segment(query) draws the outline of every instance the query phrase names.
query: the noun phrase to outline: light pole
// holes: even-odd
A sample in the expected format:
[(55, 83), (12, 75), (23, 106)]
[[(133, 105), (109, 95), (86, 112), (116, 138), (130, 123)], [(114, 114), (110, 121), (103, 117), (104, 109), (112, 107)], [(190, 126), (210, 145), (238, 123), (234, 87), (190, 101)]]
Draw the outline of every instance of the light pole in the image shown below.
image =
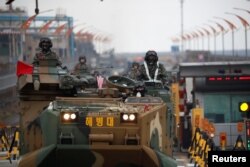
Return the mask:
[(232, 8), (234, 9), (244, 11), (250, 14), (250, 11), (245, 9), (237, 8)]
[(207, 46), (209, 52), (210, 50), (210, 33), (206, 28), (200, 27), (206, 34), (207, 36), (208, 42), (207, 40), (208, 46), (208, 48)]
[(195, 50), (196, 48), (196, 37), (191, 31), (190, 35), (191, 33), (192, 43), (192, 49)]
[(182, 46), (183, 44), (183, 48), (187, 49), (186, 48), (186, 41), (187, 39), (185, 35), (183, 34), (181, 37), (181, 38), (183, 42)]
[(224, 57), (224, 39), (225, 31), (224, 27), (220, 24), (216, 22), (215, 23), (219, 28), (221, 30), (222, 44), (222, 54)]
[(216, 55), (216, 37), (217, 33), (216, 29), (212, 26), (208, 24), (204, 24), (208, 26), (209, 26), (213, 33), (214, 37), (214, 55)]
[[(97, 45), (97, 49), (101, 55), (103, 53), (104, 47), (103, 48), (104, 43), (103, 42), (105, 37), (102, 32), (98, 31), (100, 32), (96, 32), (94, 35), (94, 38), (92, 38), (96, 41)], [(99, 44), (99, 48), (98, 46)]]
[(221, 33), (222, 41), (222, 54), (224, 57), (224, 49), (225, 51), (224, 46), (224, 41), (225, 29), (220, 23), (213, 21), (209, 20), (209, 21), (214, 23), (218, 26), (216, 27), (219, 27)]
[[(184, 34), (184, 22), (183, 24), (184, 19), (183, 10), (183, 6), (184, 0), (180, 0), (180, 10), (181, 14), (180, 12), (181, 16), (181, 21), (180, 19), (181, 23), (181, 36), (182, 38)], [(184, 51), (183, 40), (181, 37), (181, 51), (182, 53)]]
[(231, 29), (232, 33), (232, 55), (234, 58), (234, 30), (237, 29), (235, 25), (231, 22), (226, 19), (219, 17), (214, 17), (214, 18), (222, 20), (228, 24), (230, 29)]
[(192, 39), (191, 35), (187, 34), (186, 33), (186, 38), (188, 42), (188, 47), (191, 51), (191, 45), (190, 42), (191, 44), (191, 39)]
[(250, 26), (248, 22), (245, 20), (247, 19), (245, 19), (240, 16), (236, 14), (227, 12), (226, 14), (233, 15), (237, 17), (241, 22), (244, 27), (245, 31), (245, 56), (247, 57), (248, 56), (247, 41), (247, 27), (249, 27)]
[(201, 35), (202, 45), (202, 50), (204, 50), (204, 33), (202, 31), (198, 30), (197, 30), (200, 35)]
[[(198, 40), (199, 36), (194, 30), (192, 33), (191, 31), (192, 36), (194, 40), (193, 43), (194, 41), (194, 50), (195, 48), (195, 42), (198, 42), (197, 43), (197, 50), (199, 50), (199, 38)], [(196, 38), (196, 41), (195, 40)]]
[[(249, 14), (250, 14), (250, 10), (243, 9), (239, 8), (235, 8), (233, 9), (244, 11), (248, 13)], [(250, 1), (250, 0), (247, 0), (249, 1)]]

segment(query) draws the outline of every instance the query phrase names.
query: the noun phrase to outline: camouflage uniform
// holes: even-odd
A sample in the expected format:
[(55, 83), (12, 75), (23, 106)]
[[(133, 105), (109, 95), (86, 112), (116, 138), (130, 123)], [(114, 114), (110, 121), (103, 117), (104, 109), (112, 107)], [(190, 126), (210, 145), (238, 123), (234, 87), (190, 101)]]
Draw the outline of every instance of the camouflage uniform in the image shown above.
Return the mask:
[(80, 79), (80, 80), (85, 82), (88, 86), (92, 86), (97, 87), (97, 81), (95, 77), (96, 76), (91, 75), (90, 72), (89, 68), (86, 63), (86, 59), (85, 56), (80, 56), (79, 59), (79, 63), (76, 64), (73, 71), (73, 74), (76, 75), (76, 78)]
[(33, 62), (36, 63), (34, 62), (39, 62), (39, 60), (44, 60), (49, 59), (47, 60), (52, 59), (57, 59), (58, 61), (58, 65), (61, 65), (61, 62), (59, 58), (56, 54), (55, 52), (51, 51), (50, 52), (44, 53), (40, 52), (35, 55), (34, 60)]
[[(86, 64), (86, 58), (84, 56), (80, 56), (82, 57), (79, 57), (79, 63), (78, 63), (75, 65), (73, 73), (77, 75), (83, 74), (90, 73), (88, 66)], [(85, 61), (81, 62), (82, 58), (84, 60)]]
[[(158, 62), (158, 57), (156, 52), (154, 51), (149, 51), (146, 53), (145, 60), (144, 64), (142, 64), (140, 70), (141, 68), (141, 72), (140, 79), (143, 80), (152, 80), (150, 81), (158, 80), (162, 81), (164, 84), (167, 80), (167, 75), (166, 70), (164, 66)], [(158, 73), (157, 71), (158, 68)], [(155, 76), (156, 75), (158, 76)]]
[(60, 65), (62, 64), (59, 57), (57, 56), (55, 52), (51, 51), (52, 45), (53, 47), (51, 40), (48, 38), (41, 38), (40, 41), (39, 46), (41, 50), (40, 51), (40, 52), (35, 55), (33, 62), (34, 65), (39, 65), (39, 60), (50, 60), (52, 59), (57, 60), (57, 65), (58, 65), (62, 66)]
[(128, 77), (134, 80), (139, 80), (139, 76), (141, 75), (140, 71), (140, 67), (139, 63), (135, 63), (135, 61), (132, 65), (132, 66), (128, 74)]

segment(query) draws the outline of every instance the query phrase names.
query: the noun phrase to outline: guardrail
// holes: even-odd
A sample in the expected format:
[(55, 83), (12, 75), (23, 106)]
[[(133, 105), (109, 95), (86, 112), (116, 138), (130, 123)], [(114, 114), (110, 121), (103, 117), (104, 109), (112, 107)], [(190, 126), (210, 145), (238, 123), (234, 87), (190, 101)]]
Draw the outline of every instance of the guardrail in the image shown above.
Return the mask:
[(210, 136), (209, 135), (206, 131), (203, 131), (198, 128), (196, 128), (195, 131), (192, 141), (192, 142), (188, 150), (190, 161), (191, 164), (194, 160), (194, 166), (205, 167), (208, 165), (208, 152), (211, 151), (246, 151), (246, 147), (245, 147), (243, 139), (241, 134), (238, 134), (237, 138), (234, 142), (234, 147), (229, 149), (225, 149), (225, 143), (224, 145), (222, 140), (221, 143), (221, 147), (215, 146), (214, 140), (214, 135)]
[(16, 85), (17, 79), (16, 75), (14, 74), (8, 74), (10, 75), (0, 76), (0, 91), (4, 90), (8, 88), (14, 87)]
[(213, 140), (213, 138), (209, 136), (206, 132), (202, 131), (198, 128), (196, 128), (192, 141), (191, 145), (188, 150), (190, 159), (190, 162), (191, 164), (193, 160), (195, 162), (194, 166), (205, 167), (207, 166), (208, 162), (208, 151), (213, 151), (215, 148)]
[(13, 126), (8, 126), (6, 127), (1, 127), (0, 130), (0, 151), (1, 153), (0, 160), (9, 160), (11, 164), (12, 162), (12, 160), (17, 160), (15, 159), (19, 158), (19, 128), (18, 126), (12, 127)]

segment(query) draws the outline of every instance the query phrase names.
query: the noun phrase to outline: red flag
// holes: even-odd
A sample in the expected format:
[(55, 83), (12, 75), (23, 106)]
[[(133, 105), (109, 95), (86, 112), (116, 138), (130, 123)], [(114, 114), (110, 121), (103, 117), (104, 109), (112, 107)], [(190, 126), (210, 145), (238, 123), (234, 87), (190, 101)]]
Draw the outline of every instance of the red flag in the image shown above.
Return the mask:
[(82, 33), (81, 36), (83, 40), (88, 41), (92, 41), (94, 39), (94, 35), (90, 33), (86, 32), (84, 33)]
[(19, 77), (24, 74), (32, 74), (33, 70), (33, 66), (25, 63), (21, 61), (19, 61), (17, 62), (16, 75)]
[(55, 34), (57, 35), (61, 33), (60, 32), (64, 29), (67, 24), (66, 22), (65, 24), (61, 25), (58, 27), (56, 29), (54, 33)]
[(244, 27), (250, 26), (249, 24), (245, 19), (238, 15), (234, 15), (239, 19), (240, 19), (240, 20)]
[(225, 19), (223, 19), (229, 26), (231, 30), (233, 30), (237, 28), (233, 23)]
[(190, 40), (192, 39), (191, 35), (187, 34), (186, 35), (187, 39)]
[(76, 33), (76, 36), (81, 36), (81, 32), (85, 29), (84, 28), (80, 30)]
[(225, 28), (220, 24), (216, 22), (216, 25), (220, 28), (221, 32), (224, 32), (225, 30)]
[(206, 33), (208, 37), (210, 34), (210, 33), (207, 29), (203, 28), (202, 28)]
[(35, 18), (37, 15), (36, 14), (30, 17), (21, 25), (21, 29), (24, 29), (25, 30), (29, 28), (31, 23)]
[(180, 40), (180, 39), (176, 37), (172, 37), (174, 38), (171, 38), (172, 42), (176, 43), (181, 41)]
[(182, 40), (186, 40), (186, 38), (183, 34), (181, 37)]
[(74, 27), (72, 27), (68, 29), (66, 33), (66, 37), (69, 37), (73, 31)]
[(216, 33), (217, 33), (215, 28), (210, 25), (209, 26), (212, 30), (214, 35), (216, 35)]
[(197, 30), (202, 37), (204, 36), (204, 33), (202, 31), (198, 30)]
[(49, 21), (43, 25), (40, 29), (40, 32), (46, 32), (49, 28), (49, 27), (53, 21), (54, 20), (51, 20)]
[(199, 36), (196, 32), (192, 32), (191, 34), (193, 38), (198, 38)]
[(103, 39), (103, 42), (110, 42), (112, 40), (110, 38), (106, 37)]

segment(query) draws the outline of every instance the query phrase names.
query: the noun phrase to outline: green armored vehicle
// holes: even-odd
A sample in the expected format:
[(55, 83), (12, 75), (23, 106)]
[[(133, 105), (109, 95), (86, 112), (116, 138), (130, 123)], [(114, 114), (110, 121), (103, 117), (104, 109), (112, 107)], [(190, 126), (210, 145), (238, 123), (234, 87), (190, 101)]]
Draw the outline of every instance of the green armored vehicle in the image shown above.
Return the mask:
[[(138, 97), (132, 96), (133, 85), (135, 85), (132, 80), (121, 78), (125, 82), (120, 83), (117, 77), (109, 77), (107, 80), (107, 87), (97, 88), (89, 84), (88, 79), (82, 79), (70, 74), (67, 70), (56, 66), (55, 60), (40, 60), (39, 65), (35, 67), (32, 74), (21, 75), (18, 79), (18, 89), (20, 100), (21, 119), (20, 122), (21, 137), (20, 142), (20, 149), (22, 157), (18, 167), (33, 167), (37, 166), (42, 167), (73, 167), (77, 166), (92, 167), (167, 167), (177, 166), (176, 161), (172, 158), (172, 142), (170, 126), (172, 121), (169, 118), (166, 101), (169, 96), (166, 90), (161, 87), (155, 88), (151, 83), (148, 87), (149, 94), (142, 97)], [(113, 81), (117, 82), (115, 87)], [(124, 93), (127, 98), (124, 98)]]

